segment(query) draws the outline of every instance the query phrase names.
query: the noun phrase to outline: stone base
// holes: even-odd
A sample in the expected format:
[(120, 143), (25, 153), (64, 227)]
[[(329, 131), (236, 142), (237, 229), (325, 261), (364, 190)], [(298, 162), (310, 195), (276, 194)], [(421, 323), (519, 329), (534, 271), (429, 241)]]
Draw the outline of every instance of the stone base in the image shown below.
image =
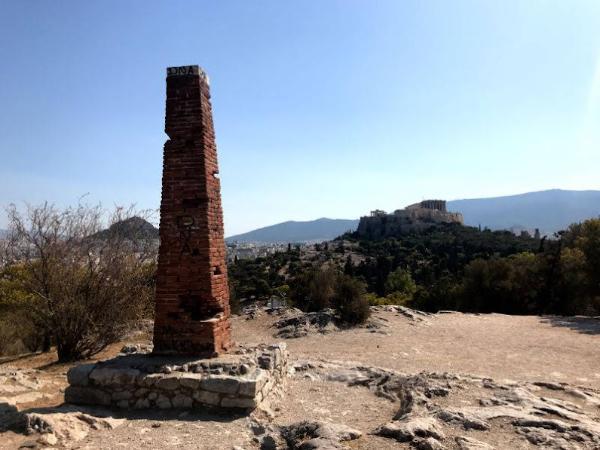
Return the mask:
[(253, 410), (277, 387), (283, 384), (288, 371), (288, 354), (285, 343), (275, 345), (241, 348), (234, 353), (222, 355), (217, 358), (205, 359), (160, 356), (136, 353), (93, 364), (83, 364), (70, 369), (67, 375), (69, 386), (65, 392), (65, 402), (74, 404), (112, 406), (125, 409), (170, 408), (204, 408)]

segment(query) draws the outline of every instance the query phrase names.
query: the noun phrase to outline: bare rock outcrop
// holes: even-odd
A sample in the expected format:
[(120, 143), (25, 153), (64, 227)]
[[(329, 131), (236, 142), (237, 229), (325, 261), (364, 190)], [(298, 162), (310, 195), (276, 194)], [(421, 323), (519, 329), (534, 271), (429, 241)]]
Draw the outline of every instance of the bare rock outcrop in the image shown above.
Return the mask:
[(362, 432), (342, 424), (332, 423), (328, 423), (317, 421), (302, 421), (288, 425), (276, 427), (270, 426), (264, 426), (256, 422), (251, 424), (251, 428), (256, 435), (256, 441), (259, 445), (261, 450), (333, 450), (347, 449), (343, 442), (354, 440), (362, 437)]
[(303, 361), (294, 366), (297, 374), (308, 373), (316, 379), (345, 383), (349, 386), (360, 386), (368, 388), (376, 394), (400, 405), (393, 419), (372, 431), (377, 435), (409, 443), (415, 448), (437, 449), (457, 446), (464, 450), (491, 449), (490, 444), (459, 434), (465, 431), (491, 432), (493, 423), (498, 420), (511, 424), (515, 437), (534, 445), (552, 449), (600, 449), (600, 419), (599, 408), (600, 394), (589, 389), (573, 387), (565, 383), (498, 382), (488, 378), (440, 373), (423, 372), (415, 375), (407, 375), (379, 368), (340, 363)]
[(112, 417), (108, 411), (97, 409), (86, 409), (76, 408), (68, 405), (64, 405), (59, 407), (39, 409), (34, 412), (21, 412), (18, 416), (18, 422), (13, 423), (15, 427), (20, 428), (38, 444), (42, 446), (50, 446), (70, 444), (83, 440), (92, 430), (112, 430), (122, 425), (125, 420)]

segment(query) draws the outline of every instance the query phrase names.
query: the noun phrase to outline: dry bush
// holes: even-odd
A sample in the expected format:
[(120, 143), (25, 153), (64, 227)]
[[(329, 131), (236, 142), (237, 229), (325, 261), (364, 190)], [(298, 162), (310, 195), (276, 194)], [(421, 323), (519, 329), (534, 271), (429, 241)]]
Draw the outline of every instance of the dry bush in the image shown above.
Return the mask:
[(153, 282), (157, 240), (141, 229), (148, 223), (132, 216), (138, 214), (134, 210), (118, 208), (110, 214), (108, 231), (102, 231), (105, 212), (100, 206), (90, 207), (86, 205), (60, 210), (46, 203), (38, 207), (29, 207), (23, 215), (13, 205), (9, 209), (9, 237), (1, 259), (5, 267), (17, 264), (27, 272), (21, 288), (34, 299), (29, 306), (39, 331), (56, 345), (60, 361), (66, 361), (90, 357), (121, 337), (127, 330), (131, 323), (152, 311), (154, 289)]

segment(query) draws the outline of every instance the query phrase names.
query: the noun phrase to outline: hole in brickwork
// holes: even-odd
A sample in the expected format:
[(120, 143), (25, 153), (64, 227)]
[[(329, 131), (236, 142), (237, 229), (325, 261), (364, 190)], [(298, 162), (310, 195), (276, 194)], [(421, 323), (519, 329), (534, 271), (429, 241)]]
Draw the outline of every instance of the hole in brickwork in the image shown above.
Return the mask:
[(220, 266), (215, 266), (213, 270), (213, 274), (216, 275), (220, 275), (222, 274), (222, 270), (221, 270)]
[(192, 251), (192, 256), (199, 256), (200, 254), (199, 249), (195, 248)]
[(195, 224), (194, 223), (194, 218), (190, 216), (179, 216), (177, 219), (179, 227), (186, 228), (188, 228)]
[(179, 317), (179, 313), (175, 312), (170, 312), (167, 314), (168, 318), (173, 319), (178, 319)]
[(189, 314), (191, 319), (196, 321), (209, 319), (224, 311), (221, 308), (217, 307), (213, 304), (209, 304), (202, 299), (202, 296), (194, 294), (179, 295), (179, 305), (182, 310)]
[(206, 199), (200, 198), (190, 198), (186, 199), (182, 199), (182, 206), (185, 208), (197, 208), (201, 206), (205, 200)]

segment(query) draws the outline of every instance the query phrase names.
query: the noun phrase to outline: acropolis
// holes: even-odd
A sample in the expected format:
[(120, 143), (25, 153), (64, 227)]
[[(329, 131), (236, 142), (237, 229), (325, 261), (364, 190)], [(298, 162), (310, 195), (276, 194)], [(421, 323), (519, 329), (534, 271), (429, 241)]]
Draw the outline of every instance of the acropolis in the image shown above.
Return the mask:
[(439, 224), (463, 224), (463, 217), (461, 213), (457, 212), (448, 212), (446, 206), (446, 200), (434, 200), (432, 199), (409, 205), (403, 209), (399, 209), (390, 214), (382, 210), (372, 210), (370, 215), (361, 217), (357, 231), (358, 236), (374, 239), (400, 235), (415, 230), (423, 230)]

